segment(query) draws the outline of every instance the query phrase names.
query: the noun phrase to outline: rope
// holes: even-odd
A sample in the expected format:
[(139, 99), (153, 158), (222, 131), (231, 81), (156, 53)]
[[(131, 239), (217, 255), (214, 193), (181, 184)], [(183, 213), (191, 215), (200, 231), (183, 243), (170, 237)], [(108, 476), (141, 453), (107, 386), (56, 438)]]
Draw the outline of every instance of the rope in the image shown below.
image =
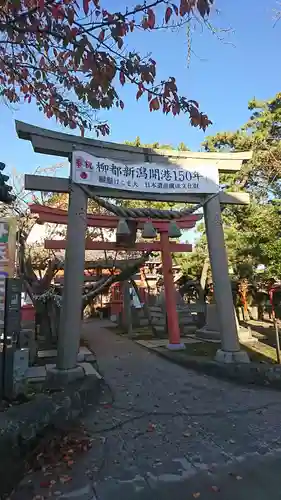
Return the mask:
[(79, 185), (82, 190), (86, 193), (86, 195), (108, 211), (119, 217), (126, 218), (133, 218), (146, 217), (158, 219), (168, 219), (170, 220), (183, 218), (184, 217), (190, 215), (196, 211), (201, 208), (209, 201), (215, 197), (219, 194), (218, 192), (211, 195), (207, 197), (203, 202), (199, 203), (192, 207), (186, 208), (179, 210), (162, 210), (154, 208), (129, 208), (117, 206), (98, 196), (93, 194), (93, 192), (87, 187)]

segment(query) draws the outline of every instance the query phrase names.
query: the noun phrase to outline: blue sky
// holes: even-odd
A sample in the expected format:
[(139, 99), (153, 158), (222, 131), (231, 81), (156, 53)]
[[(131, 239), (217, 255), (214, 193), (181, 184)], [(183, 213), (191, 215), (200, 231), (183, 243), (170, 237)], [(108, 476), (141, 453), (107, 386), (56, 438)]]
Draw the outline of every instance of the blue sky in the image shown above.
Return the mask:
[[(200, 102), (201, 107), (213, 121), (213, 126), (208, 129), (207, 135), (223, 130), (234, 130), (246, 121), (249, 115), (247, 108), (247, 101), (254, 96), (260, 99), (270, 98), (281, 89), (281, 68), (278, 51), (281, 39), (281, 22), (274, 28), (273, 9), (277, 7), (275, 0), (236, 0), (225, 2), (218, 0), (216, 5), (221, 11), (220, 15), (214, 15), (212, 19), (213, 25), (222, 28), (233, 28), (233, 34), (224, 34), (225, 41), (220, 41), (206, 29), (202, 31), (198, 25), (192, 36), (192, 53), (189, 68), (187, 62), (188, 43), (185, 28), (180, 32), (161, 32), (138, 34), (128, 38), (128, 46), (145, 54), (150, 52), (156, 61), (160, 77), (176, 76), (180, 93)], [(134, 90), (127, 85), (119, 92), (125, 104), (125, 111), (115, 110), (101, 114), (101, 118), (108, 119), (112, 130), (109, 140), (120, 142), (134, 139), (138, 134), (143, 142), (155, 142), (177, 144), (184, 141), (192, 150), (197, 150), (205, 136), (203, 132), (190, 127), (187, 117), (165, 117), (161, 112), (148, 113), (147, 98), (142, 98), (137, 104)], [(0, 133), (1, 137), (1, 158), (9, 167), (21, 172), (32, 172), (37, 166), (46, 167), (58, 162), (59, 158), (53, 158), (34, 153), (30, 144), (17, 138), (15, 133), (14, 120), (17, 119), (48, 128), (56, 129), (56, 122), (45, 119), (33, 105), (24, 104), (13, 111), (1, 103)], [(102, 2), (109, 10), (117, 4), (112, 0)], [(132, 2), (118, 1), (118, 8)]]

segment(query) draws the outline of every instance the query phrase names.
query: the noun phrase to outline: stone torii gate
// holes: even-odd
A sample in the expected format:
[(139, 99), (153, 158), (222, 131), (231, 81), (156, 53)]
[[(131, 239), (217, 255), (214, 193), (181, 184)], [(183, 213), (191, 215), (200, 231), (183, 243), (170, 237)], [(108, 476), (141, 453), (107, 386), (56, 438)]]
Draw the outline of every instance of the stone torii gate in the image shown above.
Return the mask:
[[(247, 362), (249, 357), (240, 349), (231, 291), (221, 215), (221, 204), (237, 204), (244, 205), (249, 203), (249, 195), (245, 193), (226, 193), (219, 190), (218, 173), (234, 173), (240, 170), (243, 162), (251, 158), (252, 152), (228, 153), (196, 153), (142, 148), (78, 137), (68, 134), (54, 132), (17, 121), (16, 127), (19, 138), (31, 141), (35, 152), (66, 157), (71, 161), (75, 158), (76, 171), (72, 164), (71, 179), (25, 175), (25, 188), (34, 191), (57, 192), (70, 192), (69, 201), (65, 280), (57, 365), (57, 370), (62, 376), (73, 377), (78, 373), (76, 357), (78, 351), (80, 331), (80, 318), (85, 250), (85, 237), (88, 190), (81, 188), (91, 185), (91, 194), (102, 197), (188, 203), (199, 203), (203, 205), (210, 260), (221, 335), (222, 348), (217, 352), (217, 360), (223, 362)], [(133, 182), (126, 185), (106, 176), (108, 168), (121, 169), (121, 165), (132, 170), (149, 168), (154, 182)], [(160, 173), (164, 175), (164, 170), (178, 183), (168, 184), (157, 183)], [(92, 183), (90, 176), (96, 176), (96, 180)]]

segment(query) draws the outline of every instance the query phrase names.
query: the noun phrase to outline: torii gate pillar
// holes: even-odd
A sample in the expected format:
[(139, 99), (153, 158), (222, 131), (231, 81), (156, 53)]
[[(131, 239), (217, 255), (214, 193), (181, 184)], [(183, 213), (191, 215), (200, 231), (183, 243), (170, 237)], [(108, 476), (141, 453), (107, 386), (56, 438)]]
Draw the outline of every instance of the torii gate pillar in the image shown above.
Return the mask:
[(65, 257), (65, 282), (63, 290), (63, 300), (58, 342), (57, 370), (68, 370), (77, 369), (77, 357), (79, 350), (81, 323), (82, 296), (84, 281), (85, 243), (87, 216), (87, 196), (83, 190), (77, 185), (71, 182), (71, 191), (69, 197), (69, 204), (67, 234), (67, 245)]
[(215, 298), (217, 306), (218, 318), (221, 335), (221, 349), (217, 351), (216, 360), (220, 362), (250, 362), (246, 352), (240, 350), (237, 328), (230, 281), (228, 273), (228, 264), (222, 222), (219, 194), (205, 203), (204, 208), (204, 214), (210, 260), (212, 272)]

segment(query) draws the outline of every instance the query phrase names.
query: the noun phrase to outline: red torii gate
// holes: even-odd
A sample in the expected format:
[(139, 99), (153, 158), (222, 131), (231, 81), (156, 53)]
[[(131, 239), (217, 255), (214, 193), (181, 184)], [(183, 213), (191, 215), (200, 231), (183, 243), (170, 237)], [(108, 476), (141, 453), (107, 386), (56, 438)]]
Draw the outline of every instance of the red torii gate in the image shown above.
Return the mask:
[[(127, 247), (118, 246), (113, 242), (98, 242), (87, 239), (85, 249), (88, 250), (117, 250), (157, 251), (161, 251), (162, 258), (167, 317), (169, 340), (169, 344), (180, 344), (180, 334), (176, 303), (175, 285), (173, 279), (172, 266), (173, 266), (171, 253), (180, 252), (192, 252), (192, 244), (170, 242), (168, 233), (170, 220), (152, 219), (152, 223), (155, 228), (160, 234), (160, 241), (136, 243), (131, 249)], [(30, 207), (31, 212), (38, 214), (38, 222), (43, 223), (67, 224), (68, 220), (66, 210), (59, 209), (36, 204), (32, 204)], [(112, 216), (87, 214), (87, 225), (91, 227), (112, 229), (117, 228), (119, 220), (118, 217)], [(200, 220), (202, 216), (193, 214), (175, 221), (178, 227), (182, 229), (190, 229), (195, 227), (196, 222)], [(45, 248), (57, 250), (66, 248), (66, 240), (45, 240)], [(148, 218), (137, 218), (137, 228), (142, 229)]]

